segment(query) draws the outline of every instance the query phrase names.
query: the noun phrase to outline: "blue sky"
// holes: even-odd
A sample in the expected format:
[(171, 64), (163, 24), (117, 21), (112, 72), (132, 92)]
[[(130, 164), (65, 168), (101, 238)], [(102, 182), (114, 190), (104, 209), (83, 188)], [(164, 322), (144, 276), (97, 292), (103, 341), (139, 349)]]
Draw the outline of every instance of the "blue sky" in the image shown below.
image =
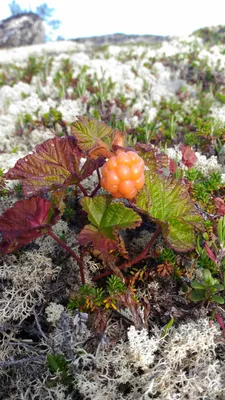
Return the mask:
[[(193, 31), (201, 27), (225, 24), (224, 16), (225, 14), (225, 0), (188, 0), (114, 0), (112, 1), (106, 0), (17, 0), (22, 8), (30, 8), (35, 9), (36, 6), (46, 1), (49, 6), (55, 8), (54, 18), (62, 21), (61, 27), (56, 33), (66, 38), (71, 38), (100, 35), (119, 32), (131, 34), (179, 35), (178, 36), (188, 35)], [(11, 1), (5, 0), (1, 0), (0, 15), (2, 19), (6, 18), (10, 15), (8, 4)]]

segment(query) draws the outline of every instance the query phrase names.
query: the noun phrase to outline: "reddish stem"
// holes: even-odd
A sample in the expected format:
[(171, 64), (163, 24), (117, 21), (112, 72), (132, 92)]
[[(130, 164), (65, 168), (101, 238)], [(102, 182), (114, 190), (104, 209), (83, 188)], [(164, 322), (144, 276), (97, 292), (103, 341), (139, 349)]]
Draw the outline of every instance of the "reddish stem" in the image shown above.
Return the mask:
[(97, 169), (97, 173), (99, 182), (100, 184), (101, 178), (100, 172), (98, 167)]
[(85, 188), (79, 183), (77, 183), (77, 185), (82, 192), (84, 196), (89, 197), (89, 196)]
[(90, 196), (92, 198), (93, 198), (100, 188), (101, 186), (99, 182), (98, 184), (93, 191)]
[[(158, 236), (161, 230), (161, 227), (158, 225), (156, 230), (154, 234), (143, 251), (137, 256), (134, 260), (126, 262), (119, 266), (118, 267), (119, 271), (120, 270), (131, 267), (132, 266), (136, 264), (146, 258), (148, 258), (147, 254)], [(106, 271), (103, 273), (98, 275), (91, 280), (96, 281), (102, 278), (111, 274), (112, 274), (112, 271)]]
[(48, 235), (50, 236), (63, 248), (76, 260), (79, 266), (80, 273), (82, 284), (85, 284), (84, 270), (83, 265), (82, 259), (78, 257), (72, 249), (65, 244), (65, 242), (64, 242), (50, 230), (49, 232), (48, 230)]
[(101, 186), (100, 181), (101, 181), (101, 177), (100, 172), (98, 167), (97, 171), (98, 179), (99, 180), (98, 184), (93, 191), (90, 196), (91, 198), (94, 197), (95, 194), (97, 193)]

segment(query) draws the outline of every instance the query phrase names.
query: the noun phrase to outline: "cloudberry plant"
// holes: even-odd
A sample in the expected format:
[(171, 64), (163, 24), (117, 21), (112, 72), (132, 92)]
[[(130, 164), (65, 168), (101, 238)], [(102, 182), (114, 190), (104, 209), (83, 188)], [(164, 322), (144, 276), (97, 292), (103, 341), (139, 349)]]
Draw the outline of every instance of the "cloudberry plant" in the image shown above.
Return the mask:
[[(100, 258), (108, 269), (97, 276), (92, 277), (93, 282), (118, 270), (123, 278), (122, 270), (138, 263), (146, 258), (160, 232), (167, 243), (173, 250), (180, 252), (192, 251), (196, 246), (195, 232), (204, 230), (203, 219), (190, 198), (187, 186), (173, 176), (170, 167), (170, 159), (149, 144), (137, 144), (133, 150), (124, 147), (125, 133), (111, 127), (99, 121), (85, 117), (78, 117), (67, 129), (64, 137), (58, 136), (48, 140), (37, 146), (34, 152), (17, 161), (16, 165), (3, 175), (3, 179), (19, 180), (22, 187), (21, 199), (0, 216), (0, 252), (6, 254), (18, 251), (25, 245), (43, 235), (48, 235), (73, 257), (79, 266), (82, 284), (85, 284), (85, 277), (83, 251), (89, 251)], [(66, 243), (66, 237), (60, 238), (51, 230), (61, 217), (66, 218), (69, 209), (68, 194), (69, 186), (73, 197), (87, 215), (87, 218), (81, 218), (77, 243), (81, 247), (80, 254), (72, 250)], [(140, 226), (144, 215), (158, 226), (155, 232), (141, 253), (131, 260), (121, 232), (125, 229), (134, 229)], [(98, 181), (90, 193), (83, 185), (83, 181), (93, 176), (93, 172), (97, 172)], [(122, 202), (114, 201), (114, 198), (135, 199), (135, 203), (127, 205)], [(98, 191), (102, 185), (111, 194), (98, 195)], [(74, 213), (79, 212), (75, 206)], [(99, 174), (102, 167), (102, 176)]]
[(132, 151), (124, 152), (126, 151), (121, 151), (116, 155), (112, 157), (106, 162), (102, 168), (102, 173), (101, 186), (106, 190), (111, 193), (113, 197), (119, 198), (123, 198), (132, 199), (136, 196), (138, 190), (142, 189), (144, 185), (145, 180), (144, 175), (144, 162), (142, 158), (136, 153)]

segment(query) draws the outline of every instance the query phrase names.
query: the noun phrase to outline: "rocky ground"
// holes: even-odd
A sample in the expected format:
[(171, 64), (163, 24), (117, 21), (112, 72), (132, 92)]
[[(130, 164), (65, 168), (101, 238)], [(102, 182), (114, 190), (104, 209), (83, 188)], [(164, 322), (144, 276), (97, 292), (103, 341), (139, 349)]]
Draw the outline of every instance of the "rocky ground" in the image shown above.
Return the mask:
[[(224, 245), (218, 238), (217, 223), (225, 212), (225, 46), (221, 30), (202, 31), (186, 38), (163, 38), (148, 42), (146, 38), (136, 43), (129, 37), (128, 43), (86, 42), (66, 41), (0, 51), (0, 170), (2, 175), (20, 159), (33, 151), (36, 145), (50, 138), (70, 133), (70, 125), (79, 116), (87, 116), (104, 122), (111, 127), (127, 133), (127, 145), (133, 147), (139, 142), (152, 144), (176, 162), (182, 177), (190, 183), (192, 199), (204, 216), (207, 236), (204, 240), (211, 245), (215, 243), (218, 258), (214, 264), (201, 241), (194, 251), (185, 254), (172, 251), (160, 236), (155, 246), (157, 258), (138, 265), (136, 270), (143, 269), (143, 278), (135, 283), (139, 312), (144, 321), (145, 302), (148, 303), (148, 324), (138, 331), (129, 307), (109, 307), (104, 329), (99, 329), (91, 311), (83, 308), (73, 310), (67, 306), (72, 293), (79, 291), (81, 285), (77, 262), (63, 251), (51, 237), (40, 237), (15, 254), (1, 256), (0, 267), (0, 329), (2, 340), (0, 346), (0, 399), (54, 399), (121, 400), (148, 399), (171, 400), (225, 400), (224, 328), (223, 321), (225, 316), (224, 305), (208, 297), (198, 303), (190, 300), (191, 281), (203, 282), (204, 269), (209, 269), (216, 280), (223, 285), (224, 257)], [(81, 249), (76, 240), (80, 229), (79, 210), (75, 200), (73, 217), (66, 215), (55, 225), (54, 232), (65, 240), (75, 253), (80, 255)], [(134, 257), (142, 251), (153, 232), (145, 221), (144, 226), (127, 236), (130, 254)], [(20, 183), (7, 181), (0, 198), (0, 215), (22, 197)], [(86, 281), (95, 288), (92, 278), (104, 268), (96, 254), (86, 254), (84, 258)], [(185, 160), (182, 143), (193, 152)], [(87, 182), (87, 189), (92, 187), (95, 176)], [(189, 164), (194, 152), (196, 162)], [(105, 282), (101, 282), (102, 288), (106, 288)], [(219, 294), (224, 299), (223, 289)]]

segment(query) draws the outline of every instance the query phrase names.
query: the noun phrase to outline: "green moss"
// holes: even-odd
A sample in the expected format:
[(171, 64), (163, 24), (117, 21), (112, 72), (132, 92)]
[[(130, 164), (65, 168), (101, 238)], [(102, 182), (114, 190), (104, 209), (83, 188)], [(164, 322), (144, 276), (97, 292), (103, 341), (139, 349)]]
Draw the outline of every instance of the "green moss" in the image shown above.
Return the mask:
[(215, 95), (216, 98), (220, 103), (225, 104), (225, 94), (224, 93), (216, 92)]
[(43, 115), (42, 119), (43, 121), (45, 126), (50, 127), (54, 126), (56, 123), (62, 121), (62, 113), (59, 111), (53, 108), (50, 108), (49, 112), (44, 114)]

